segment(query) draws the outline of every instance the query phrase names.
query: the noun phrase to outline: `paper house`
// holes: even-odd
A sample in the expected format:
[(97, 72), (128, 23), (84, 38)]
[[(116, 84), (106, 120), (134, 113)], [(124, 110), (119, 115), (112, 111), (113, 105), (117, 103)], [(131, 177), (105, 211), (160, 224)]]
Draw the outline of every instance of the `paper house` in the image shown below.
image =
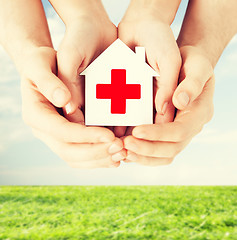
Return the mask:
[(153, 124), (153, 77), (159, 75), (145, 62), (145, 49), (142, 47), (136, 47), (134, 52), (125, 44), (119, 39), (117, 39), (80, 74), (85, 76), (85, 125), (112, 126), (135, 126), (143, 124)]

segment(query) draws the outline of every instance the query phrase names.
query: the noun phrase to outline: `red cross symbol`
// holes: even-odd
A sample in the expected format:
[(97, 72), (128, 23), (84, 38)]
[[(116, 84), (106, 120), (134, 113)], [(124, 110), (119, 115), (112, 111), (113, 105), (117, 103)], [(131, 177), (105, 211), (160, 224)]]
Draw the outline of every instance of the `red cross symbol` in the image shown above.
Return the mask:
[(126, 112), (126, 100), (129, 99), (140, 99), (141, 97), (141, 85), (139, 84), (126, 84), (126, 70), (124, 69), (112, 69), (111, 72), (111, 84), (97, 84), (96, 87), (96, 98), (99, 99), (111, 99), (111, 113), (114, 114), (125, 114)]

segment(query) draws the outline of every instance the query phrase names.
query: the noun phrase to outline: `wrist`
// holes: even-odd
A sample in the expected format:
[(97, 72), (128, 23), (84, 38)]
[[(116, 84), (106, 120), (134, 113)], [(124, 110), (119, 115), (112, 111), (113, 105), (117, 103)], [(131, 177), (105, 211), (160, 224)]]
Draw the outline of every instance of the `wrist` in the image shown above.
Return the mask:
[(127, 13), (132, 12), (132, 10), (134, 15), (138, 18), (145, 15), (149, 16), (153, 19), (160, 21), (169, 25), (171, 25), (174, 19), (180, 3), (180, 0), (168, 0), (170, 1), (164, 0), (131, 0)]
[(211, 68), (214, 72), (215, 63), (214, 65), (214, 59), (210, 58), (210, 57), (206, 51), (201, 47), (203, 46), (195, 45), (190, 45), (186, 44), (188, 45), (179, 45), (179, 48), (181, 53), (185, 50), (189, 50), (189, 53), (191, 50), (191, 52), (196, 54), (197, 55), (202, 56), (203, 59), (205, 59), (205, 63), (207, 63), (205, 65), (210, 67), (210, 70)]
[(52, 45), (51, 44), (47, 44), (43, 45), (44, 44), (39, 44), (32, 42), (27, 42), (27, 41), (22, 44), (20, 42), (17, 46), (15, 43), (15, 45), (8, 48), (8, 47), (5, 48), (7, 52), (8, 52), (14, 63), (20, 75), (24, 75), (24, 66), (26, 61), (30, 61), (28, 60), (32, 58), (30, 57), (36, 54), (35, 53), (39, 52), (41, 49), (46, 48), (53, 49)]
[(92, 22), (98, 23), (102, 21), (110, 21), (110, 20), (100, 0), (67, 0), (67, 4), (65, 6), (64, 0), (52, 0), (50, 1), (57, 12), (67, 27), (74, 24), (82, 19), (84, 20), (87, 19), (91, 21)]
[(35, 34), (24, 32), (20, 32), (17, 28), (15, 32), (15, 36), (14, 36), (11, 31), (8, 35), (6, 31), (6, 33), (3, 42), (2, 40), (2, 44), (5, 49), (12, 59), (19, 70), (19, 67), (22, 63), (21, 59), (27, 54), (41, 47), (48, 47), (53, 48), (51, 38), (48, 31), (44, 35), (41, 31), (41, 35), (37, 33)]
[[(191, 37), (187, 39), (182, 37), (183, 36), (179, 36), (177, 40), (177, 41), (179, 48), (188, 47), (192, 47), (198, 50), (198, 52), (204, 56), (205, 56), (206, 60), (207, 58), (211, 64), (213, 68), (215, 67), (219, 59), (222, 52), (221, 47), (216, 44), (215, 45), (216, 41), (213, 41), (210, 39), (206, 41), (205, 42), (205, 38), (201, 39), (197, 38), (193, 39)], [(211, 46), (210, 44), (211, 42)]]

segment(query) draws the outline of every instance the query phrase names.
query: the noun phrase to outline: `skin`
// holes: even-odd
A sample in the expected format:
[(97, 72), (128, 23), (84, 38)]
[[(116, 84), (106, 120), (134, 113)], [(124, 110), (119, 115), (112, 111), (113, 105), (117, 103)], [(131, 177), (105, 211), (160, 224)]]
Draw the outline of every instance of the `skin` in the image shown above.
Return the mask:
[[(163, 0), (150, 1), (144, 0), (132, 0), (125, 14), (118, 27), (118, 37), (132, 49), (134, 50), (135, 46), (141, 46), (145, 47), (147, 61), (153, 69), (159, 73), (161, 77), (157, 77), (154, 83), (154, 101), (156, 113), (155, 116), (155, 123), (173, 122), (175, 109), (172, 103), (172, 95), (177, 86), (179, 72), (181, 65), (181, 56), (175, 39), (170, 26), (173, 21), (180, 3), (180, 0), (165, 1)], [(124, 136), (127, 127), (117, 127), (113, 130), (117, 136)], [(132, 130), (129, 127), (127, 134)]]
[[(117, 29), (113, 23), (110, 20), (101, 2), (102, 1), (86, 0), (77, 1), (73, 0), (69, 0), (66, 5), (64, 0), (51, 0), (50, 2), (66, 25), (66, 33), (57, 53), (58, 76), (63, 81), (70, 91), (72, 96), (71, 100), (64, 108), (64, 115), (69, 121), (85, 125), (84, 124), (84, 112), (83, 112), (85, 103), (84, 100), (84, 76), (79, 75), (95, 58), (117, 39)], [(123, 145), (121, 139), (118, 147), (112, 147), (118, 151), (109, 151), (113, 155), (112, 159), (116, 162), (123, 160), (126, 155), (126, 151), (120, 147)]]
[[(176, 155), (185, 148), (190, 141), (203, 127), (211, 118), (213, 114), (213, 104), (214, 78), (213, 69), (222, 53), (225, 47), (237, 31), (236, 16), (237, 18), (237, 2), (233, 0), (228, 2), (219, 0), (217, 1), (207, 0), (191, 0), (189, 4), (180, 34), (178, 39), (182, 60), (182, 65), (179, 80), (179, 84), (175, 91), (172, 99), (174, 106), (178, 109), (176, 118), (173, 123), (147, 125), (139, 126), (133, 129), (132, 134), (124, 139), (124, 144), (127, 151), (127, 155), (126, 162), (137, 162), (141, 164), (150, 166), (165, 165), (171, 163)], [(186, 96), (179, 96), (183, 91)]]
[[(213, 111), (213, 104), (214, 80), (213, 69), (223, 50), (236, 31), (236, 20), (237, 5), (236, 1), (232, 0), (227, 4), (223, 1), (190, 0), (188, 9), (178, 41), (180, 49), (180, 55), (169, 28), (180, 2), (174, 0), (172, 6), (165, 1), (159, 1), (159, 9), (156, 5), (158, 1), (132, 1), (125, 16), (118, 27), (119, 37), (132, 48), (136, 45), (144, 45), (147, 49), (147, 60), (161, 75), (155, 85), (157, 92), (155, 99), (155, 107), (157, 111), (156, 120), (158, 124), (139, 126), (133, 129), (128, 129), (127, 133), (133, 135), (123, 138), (124, 143), (119, 139), (107, 128), (85, 127), (83, 112), (84, 103), (83, 90), (83, 80), (76, 76), (102, 51), (116, 39), (116, 29), (108, 19), (100, 1), (67, 1), (66, 8), (62, 0), (50, 1), (66, 25), (66, 34), (57, 54), (53, 49), (41, 1), (33, 1), (30, 6), (28, 0), (20, 3), (13, 1), (2, 1), (0, 12), (0, 40), (15, 62), (22, 78), (23, 118), (32, 128), (35, 135), (43, 141), (72, 167), (86, 168), (105, 167), (117, 167), (127, 153), (126, 162), (131, 161), (150, 166), (167, 164), (172, 162), (173, 158), (178, 154), (212, 117)], [(172, 100), (174, 106), (179, 109), (174, 122), (170, 122), (174, 109), (171, 103), (171, 97), (177, 83), (174, 76), (181, 64), (182, 57), (182, 66), (180, 71), (179, 84), (174, 93)], [(144, 37), (149, 31), (153, 35), (159, 28), (163, 36), (155, 35), (155, 41)], [(166, 40), (169, 48), (162, 47), (158, 52), (157, 41), (161, 44)], [(114, 130), (117, 135), (123, 135), (125, 129), (118, 128)], [(64, 109), (65, 118), (59, 114), (55, 106)], [(182, 100), (179, 96), (180, 92), (185, 92), (187, 96), (182, 95)], [(164, 111), (164, 104), (168, 99), (169, 103)], [(164, 65), (169, 71), (165, 77)], [(146, 27), (154, 24), (155, 29)], [(172, 64), (174, 68), (170, 68), (168, 64)], [(88, 35), (94, 34), (89, 40)], [(152, 45), (156, 51), (150, 48)], [(166, 88), (170, 83), (170, 89)], [(216, 34), (222, 32), (226, 34)], [(170, 61), (166, 60), (171, 57)]]
[[(186, 13), (180, 34), (177, 40), (179, 47), (188, 46), (193, 46), (197, 48), (199, 52), (205, 56), (214, 68), (224, 49), (232, 38), (237, 32), (237, 26), (236, 22), (237, 16), (237, 1), (234, 0), (226, 1), (219, 0), (215, 1), (207, 0), (209, 1), (201, 0), (189, 0), (188, 10)], [(206, 78), (200, 78), (193, 81), (186, 81), (180, 84), (176, 90), (173, 97), (173, 102), (176, 108), (183, 109), (201, 94), (202, 87), (206, 85)], [(188, 96), (188, 100), (184, 101), (185, 99), (179, 98), (179, 94), (183, 92)], [(197, 87), (199, 84), (201, 87)]]
[[(55, 107), (62, 108), (74, 100), (74, 92), (71, 93), (70, 84), (64, 82), (57, 75), (57, 54), (52, 45), (46, 19), (41, 1), (31, 1), (27, 0), (17, 1), (1, 1), (0, 20), (0, 39), (2, 44), (13, 59), (18, 69), (21, 76), (22, 102), (22, 113), (24, 121), (32, 128), (34, 134), (49, 146), (49, 147), (72, 167), (88, 168), (109, 167), (118, 167), (120, 163), (118, 159), (122, 159), (124, 153), (122, 141), (114, 136), (110, 129), (98, 127), (86, 127), (81, 119), (75, 121), (72, 114), (70, 121), (61, 115)], [(93, 51), (99, 46), (99, 42), (92, 50)], [(81, 38), (83, 36), (84, 29), (81, 33)], [(63, 46), (60, 52), (63, 53)], [(90, 57), (87, 61), (91, 59), (92, 51)]]
[[(204, 76), (207, 82), (203, 90), (201, 85), (198, 86), (202, 89), (202, 94), (186, 108), (178, 111), (174, 122), (159, 124), (137, 126), (133, 130), (131, 136), (127, 136), (124, 140), (124, 145), (127, 150), (126, 162), (136, 162), (143, 165), (154, 166), (170, 164), (178, 153), (183, 150), (195, 135), (200, 132), (204, 124), (210, 120), (213, 114), (213, 108), (214, 76), (212, 66), (204, 56), (199, 53), (198, 49), (190, 46), (185, 46), (180, 49), (183, 63), (181, 69), (180, 77), (185, 76), (186, 78), (182, 81), (204, 78)], [(193, 66), (195, 66), (195, 71), (193, 71)]]

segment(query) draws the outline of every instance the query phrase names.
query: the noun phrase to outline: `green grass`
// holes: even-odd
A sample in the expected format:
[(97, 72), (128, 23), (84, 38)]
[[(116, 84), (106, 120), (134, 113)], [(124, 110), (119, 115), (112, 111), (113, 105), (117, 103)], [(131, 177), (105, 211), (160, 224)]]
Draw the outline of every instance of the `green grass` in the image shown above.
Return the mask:
[(215, 240), (222, 239), (237, 239), (237, 187), (191, 187), (135, 186), (123, 187), (63, 186), (55, 187), (51, 186), (33, 187), (29, 186), (23, 187), (11, 186), (13, 187), (4, 186), (0, 188), (0, 239), (112, 239), (156, 239), (163, 240), (180, 239), (184, 240), (199, 239), (211, 239)]

